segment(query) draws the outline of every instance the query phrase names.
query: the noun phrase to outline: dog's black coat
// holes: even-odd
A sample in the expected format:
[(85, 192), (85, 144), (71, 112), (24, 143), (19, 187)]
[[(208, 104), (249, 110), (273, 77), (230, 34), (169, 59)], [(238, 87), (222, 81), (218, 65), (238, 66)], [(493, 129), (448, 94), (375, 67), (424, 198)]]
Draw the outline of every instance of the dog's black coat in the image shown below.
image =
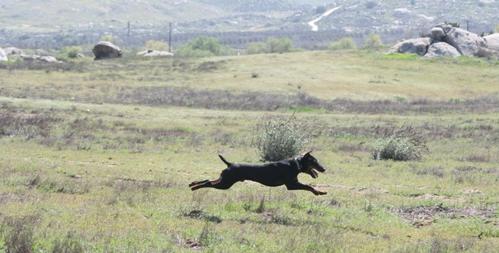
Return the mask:
[(325, 170), (319, 163), (316, 158), (312, 156), (310, 152), (300, 157), (288, 159), (276, 162), (268, 163), (259, 165), (230, 163), (223, 157), (219, 155), (221, 160), (229, 167), (223, 170), (219, 179), (212, 181), (206, 180), (193, 182), (189, 185), (193, 191), (202, 188), (209, 187), (219, 189), (229, 189), (235, 183), (241, 181), (248, 180), (257, 182), (267, 186), (274, 187), (284, 185), (290, 190), (306, 190), (318, 195), (327, 194), (318, 190), (309, 185), (304, 185), (298, 181), (298, 174), (302, 173), (306, 173), (315, 178), (319, 175), (314, 171), (317, 170), (323, 173)]

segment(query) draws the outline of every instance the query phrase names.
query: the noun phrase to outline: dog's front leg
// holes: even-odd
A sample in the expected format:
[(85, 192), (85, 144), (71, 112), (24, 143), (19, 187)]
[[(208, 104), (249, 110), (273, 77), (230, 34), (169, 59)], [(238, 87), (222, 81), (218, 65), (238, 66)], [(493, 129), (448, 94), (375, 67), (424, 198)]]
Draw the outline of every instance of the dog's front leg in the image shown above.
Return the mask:
[(287, 189), (290, 190), (304, 190), (309, 191), (316, 195), (324, 195), (328, 193), (324, 192), (323, 192), (316, 189), (309, 185), (305, 185), (297, 181), (295, 182), (294, 182), (286, 184)]

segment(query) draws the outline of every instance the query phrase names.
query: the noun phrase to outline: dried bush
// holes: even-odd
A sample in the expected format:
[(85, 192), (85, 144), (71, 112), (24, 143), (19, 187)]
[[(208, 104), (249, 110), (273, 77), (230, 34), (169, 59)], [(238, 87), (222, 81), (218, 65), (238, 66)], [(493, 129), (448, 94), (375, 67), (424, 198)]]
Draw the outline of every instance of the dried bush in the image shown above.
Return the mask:
[(77, 239), (73, 233), (69, 233), (61, 240), (62, 239), (56, 241), (52, 250), (53, 253), (83, 253), (84, 251), (83, 247), (81, 244), (79, 239)]
[(261, 159), (264, 161), (277, 161), (292, 157), (292, 156), (297, 155), (308, 141), (309, 137), (303, 125), (293, 116), (287, 118), (278, 117), (274, 118), (265, 119), (257, 125), (256, 141), (255, 144), (259, 151)]
[(423, 134), (414, 127), (410, 126), (405, 126), (399, 129), (395, 129), (390, 133), (385, 133), (383, 137), (377, 140), (374, 145), (372, 154), (374, 160), (391, 160), (400, 161), (419, 160), (428, 150)]
[(29, 253), (33, 252), (33, 227), (36, 222), (36, 217), (32, 216), (29, 216), (21, 218), (6, 218), (2, 221), (2, 225), (0, 227), (0, 231), (4, 241), (6, 253)]

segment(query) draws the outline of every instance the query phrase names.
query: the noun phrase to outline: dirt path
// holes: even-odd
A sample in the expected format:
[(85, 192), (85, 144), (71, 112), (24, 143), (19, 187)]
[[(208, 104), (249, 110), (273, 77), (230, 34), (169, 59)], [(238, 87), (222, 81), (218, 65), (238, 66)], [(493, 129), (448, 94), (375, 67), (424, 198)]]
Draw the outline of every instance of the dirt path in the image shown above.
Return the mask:
[(311, 28), (312, 31), (318, 31), (319, 29), (317, 23), (324, 18), (329, 16), (336, 11), (342, 7), (343, 6), (339, 6), (330, 9), (325, 12), (318, 17), (314, 19), (309, 22), (308, 23), (308, 24)]

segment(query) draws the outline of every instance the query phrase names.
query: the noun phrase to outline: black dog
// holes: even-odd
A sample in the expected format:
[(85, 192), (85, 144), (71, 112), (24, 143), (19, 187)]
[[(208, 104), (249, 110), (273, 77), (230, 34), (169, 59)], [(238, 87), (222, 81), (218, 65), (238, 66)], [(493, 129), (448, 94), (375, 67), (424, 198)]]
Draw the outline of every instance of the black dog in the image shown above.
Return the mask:
[(219, 179), (213, 181), (207, 180), (193, 182), (189, 185), (193, 191), (202, 188), (209, 187), (223, 190), (228, 189), (235, 183), (239, 181), (250, 180), (272, 187), (284, 185), (290, 190), (306, 190), (318, 195), (323, 195), (327, 193), (318, 190), (309, 185), (305, 185), (299, 182), (297, 177), (299, 173), (306, 173), (314, 178), (318, 178), (318, 174), (315, 170), (321, 172), (325, 171), (324, 167), (320, 165), (317, 159), (308, 152), (305, 155), (277, 162), (268, 163), (260, 165), (240, 164), (231, 163), (219, 154), (220, 159), (229, 167), (223, 170)]

